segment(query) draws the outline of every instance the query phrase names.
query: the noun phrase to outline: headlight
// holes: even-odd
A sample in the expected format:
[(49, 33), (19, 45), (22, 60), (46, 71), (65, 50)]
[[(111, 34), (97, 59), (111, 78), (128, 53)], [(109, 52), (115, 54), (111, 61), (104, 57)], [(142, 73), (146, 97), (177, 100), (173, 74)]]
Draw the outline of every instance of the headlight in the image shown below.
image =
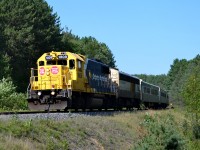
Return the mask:
[(39, 96), (42, 94), (40, 90), (38, 93), (38, 97)]
[(55, 95), (55, 91), (53, 91), (52, 90), (51, 95)]

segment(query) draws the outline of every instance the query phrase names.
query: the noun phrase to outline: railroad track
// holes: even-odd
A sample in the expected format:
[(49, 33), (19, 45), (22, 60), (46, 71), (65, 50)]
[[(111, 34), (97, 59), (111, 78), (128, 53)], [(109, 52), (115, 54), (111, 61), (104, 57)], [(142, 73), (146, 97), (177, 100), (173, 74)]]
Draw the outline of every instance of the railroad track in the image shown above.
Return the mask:
[(138, 110), (134, 109), (136, 110), (117, 110), (119, 111), (113, 110), (103, 110), (101, 111), (97, 110), (77, 111), (71, 110), (67, 112), (65, 111), (28, 111), (16, 111), (4, 112), (0, 112), (0, 121), (3, 119), (9, 119), (16, 118), (22, 120), (26, 120), (43, 119), (48, 119), (59, 120), (63, 120), (78, 117), (98, 116), (100, 117), (107, 116), (112, 116), (120, 114), (129, 112), (134, 113), (142, 111), (148, 111), (146, 110)]
[[(57, 111), (48, 111), (50, 112), (44, 111), (8, 111), (4, 112), (0, 112), (0, 115), (9, 115), (22, 114), (37, 114), (42, 113), (40, 114), (45, 113), (57, 113)], [(64, 113), (64, 112), (63, 111), (63, 113)]]
[(57, 110), (51, 111), (47, 111), (49, 110), (43, 111), (10, 111), (0, 112), (0, 115), (5, 115), (20, 114), (35, 114), (50, 113), (81, 113), (85, 114), (96, 113), (101, 113), (116, 112), (114, 113), (121, 112), (129, 112), (136, 111), (136, 109), (130, 110), (124, 110), (126, 109), (118, 110), (111, 109), (107, 110), (100, 110), (96, 109), (90, 110), (89, 109), (85, 111), (74, 110), (72, 109), (73, 110), (63, 111), (55, 111)]
[[(115, 113), (130, 112), (140, 111), (144, 111), (145, 110), (140, 110), (136, 109), (128, 110), (124, 109), (120, 110), (108, 109), (110, 110), (100, 110), (96, 109), (90, 110), (89, 109), (85, 111), (80, 110), (80, 111), (75, 110), (71, 109), (73, 110), (63, 111), (55, 111), (57, 110), (51, 111), (46, 111), (48, 110), (44, 111), (10, 111), (0, 112), (0, 115), (5, 115), (20, 114), (37, 114), (50, 113), (54, 114), (52, 113), (71, 113), (86, 114), (96, 114), (100, 113), (98, 114), (107, 113)], [(169, 109), (171, 108), (167, 108), (165, 109)]]
[(48, 111), (50, 112), (44, 111), (16, 111), (4, 112), (0, 112), (0, 120), (18, 118), (16, 119), (25, 120), (43, 119), (63, 120), (71, 118), (80, 117), (97, 116), (113, 116), (122, 113), (127, 112), (131, 112), (129, 111), (124, 111), (126, 110), (119, 111), (111, 110), (101, 111), (95, 110), (89, 111), (89, 110), (87, 111), (67, 111), (69, 112), (61, 111)]

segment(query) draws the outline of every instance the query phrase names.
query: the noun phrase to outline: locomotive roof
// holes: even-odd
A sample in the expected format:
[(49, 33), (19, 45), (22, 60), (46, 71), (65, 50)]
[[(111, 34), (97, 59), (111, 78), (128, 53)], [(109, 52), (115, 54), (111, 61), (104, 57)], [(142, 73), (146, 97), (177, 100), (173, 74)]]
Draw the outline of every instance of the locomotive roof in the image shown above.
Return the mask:
[(43, 58), (45, 55), (54, 55), (52, 54), (57, 55), (69, 55), (69, 54), (73, 56), (79, 60), (84, 61), (85, 57), (84, 55), (83, 57), (83, 55), (70, 52), (56, 51), (53, 51), (45, 53), (42, 55), (41, 56), (39, 59)]
[(88, 58), (88, 60), (102, 65), (105, 66), (109, 67), (109, 66), (101, 61), (102, 60)]
[(139, 84), (140, 79), (138, 77), (132, 76), (128, 74), (123, 72), (119, 72), (120, 76), (120, 79), (126, 81), (135, 82), (133, 83)]
[(159, 88), (161, 88), (159, 86), (146, 82), (141, 79), (142, 82), (148, 85), (153, 86)]
[(130, 76), (128, 77), (134, 78), (139, 80), (141, 79), (137, 77), (123, 72), (121, 71), (118, 73), (125, 75), (126, 76)]

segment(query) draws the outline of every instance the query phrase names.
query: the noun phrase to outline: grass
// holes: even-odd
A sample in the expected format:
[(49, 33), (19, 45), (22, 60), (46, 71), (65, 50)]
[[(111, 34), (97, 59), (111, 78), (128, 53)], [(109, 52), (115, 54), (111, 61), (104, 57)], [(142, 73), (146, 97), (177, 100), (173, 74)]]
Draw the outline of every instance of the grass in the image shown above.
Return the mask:
[[(22, 121), (15, 118), (8, 120), (0, 120), (0, 149), (21, 150), (50, 149), (96, 149), (100, 150), (109, 149), (156, 149), (170, 149), (170, 147), (178, 141), (178, 145), (175, 149), (198, 149), (200, 145), (198, 140), (194, 140), (190, 131), (191, 129), (191, 125), (189, 119), (185, 117), (184, 113), (180, 110), (163, 110), (155, 111), (149, 110), (147, 111), (143, 111), (122, 113), (111, 116), (97, 116), (73, 118), (66, 120), (59, 121), (51, 120), (28, 120)], [(166, 147), (168, 143), (170, 146)]]

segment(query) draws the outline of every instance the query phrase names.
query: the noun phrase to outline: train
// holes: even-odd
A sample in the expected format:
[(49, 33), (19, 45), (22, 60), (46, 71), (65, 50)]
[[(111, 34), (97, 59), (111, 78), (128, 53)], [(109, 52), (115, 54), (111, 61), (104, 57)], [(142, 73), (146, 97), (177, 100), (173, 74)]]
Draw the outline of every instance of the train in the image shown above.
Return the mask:
[(128, 109), (138, 108), (136, 109), (149, 108), (166, 108), (169, 104), (169, 100), (167, 92), (156, 85), (150, 84), (135, 76), (130, 75), (121, 71), (118, 69), (109, 66), (96, 59), (90, 59), (83, 55), (70, 52), (60, 52), (50, 51), (52, 52), (44, 53), (37, 61), (37, 68), (31, 68), (30, 82), (27, 89), (27, 96), (28, 106), (30, 110), (64, 110), (73, 109), (77, 110), (96, 109), (100, 110), (103, 109), (107, 110), (108, 109), (120, 110), (125, 108)]

